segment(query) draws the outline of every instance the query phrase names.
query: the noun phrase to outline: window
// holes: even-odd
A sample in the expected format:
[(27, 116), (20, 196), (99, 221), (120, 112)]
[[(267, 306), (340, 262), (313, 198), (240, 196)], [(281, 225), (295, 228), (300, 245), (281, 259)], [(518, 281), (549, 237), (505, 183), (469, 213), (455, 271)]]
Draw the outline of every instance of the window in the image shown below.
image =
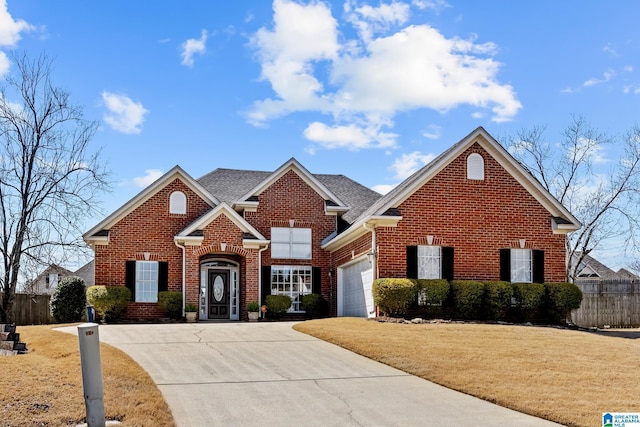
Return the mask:
[(292, 305), (289, 312), (298, 312), (302, 311), (301, 304), (301, 296), (312, 293), (312, 267), (308, 266), (271, 266), (271, 295), (286, 295), (290, 297), (292, 301)]
[(311, 259), (312, 255), (311, 240), (311, 228), (287, 228), (273, 227), (271, 230), (271, 257), (275, 259)]
[(508, 281), (516, 283), (544, 283), (544, 251), (540, 250), (536, 250), (519, 248), (514, 248), (510, 249), (500, 249), (500, 279), (504, 281)]
[(185, 194), (179, 191), (175, 191), (170, 195), (169, 206), (169, 214), (187, 214), (187, 202)]
[(160, 261), (135, 261), (131, 260), (126, 262), (126, 273), (125, 282), (126, 286), (131, 292), (131, 301), (155, 303), (158, 302), (158, 294), (159, 292), (168, 290), (168, 263)]
[(480, 154), (476, 153), (471, 153), (467, 158), (467, 179), (472, 180), (484, 180), (484, 159)]
[(418, 246), (418, 279), (438, 279), (442, 278), (441, 273), (441, 263), (442, 259), (440, 246)]
[(157, 302), (158, 298), (158, 262), (152, 261), (136, 261), (135, 302)]
[(414, 279), (440, 279), (453, 280), (454, 276), (454, 248), (445, 246), (420, 245), (422, 246), (406, 246), (407, 278)]

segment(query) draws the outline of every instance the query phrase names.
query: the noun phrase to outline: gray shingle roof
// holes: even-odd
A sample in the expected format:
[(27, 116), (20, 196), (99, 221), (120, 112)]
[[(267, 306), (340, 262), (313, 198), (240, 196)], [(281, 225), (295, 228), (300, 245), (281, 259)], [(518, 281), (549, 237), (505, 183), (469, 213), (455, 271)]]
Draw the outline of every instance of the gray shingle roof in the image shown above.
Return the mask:
[[(274, 172), (230, 169), (219, 168), (205, 175), (197, 180), (203, 187), (219, 200), (232, 205), (270, 176)], [(358, 216), (382, 196), (378, 193), (358, 183), (343, 175), (314, 174), (315, 178), (351, 209), (343, 215), (343, 219), (352, 223)]]

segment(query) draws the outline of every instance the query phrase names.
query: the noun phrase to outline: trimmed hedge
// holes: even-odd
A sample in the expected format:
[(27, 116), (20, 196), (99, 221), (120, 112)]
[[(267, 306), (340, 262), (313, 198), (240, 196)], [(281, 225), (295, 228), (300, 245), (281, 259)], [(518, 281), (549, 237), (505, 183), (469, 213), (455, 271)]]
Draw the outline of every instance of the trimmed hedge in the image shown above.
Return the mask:
[(449, 296), (450, 292), (450, 283), (445, 279), (412, 279), (412, 281), (415, 285), (417, 298), (417, 312), (428, 318), (440, 317), (443, 313), (443, 307)]
[(399, 278), (382, 278), (374, 281), (372, 287), (372, 292), (375, 306), (376, 304), (380, 311), (389, 316), (396, 317), (401, 317), (405, 315), (410, 307), (416, 300), (416, 286), (412, 280)]
[(513, 301), (511, 313), (512, 320), (519, 322), (532, 322), (541, 320), (541, 312), (545, 302), (545, 285), (538, 283), (512, 283), (513, 295)]
[(565, 282), (557, 283), (545, 283), (545, 300), (546, 316), (550, 322), (564, 324), (571, 311), (580, 307), (582, 299), (582, 293), (578, 287), (574, 284)]
[(488, 282), (484, 282), (484, 307), (485, 315), (488, 320), (500, 320), (506, 318), (511, 306), (511, 299), (513, 294), (513, 290), (510, 282), (500, 281), (490, 281)]
[(127, 307), (131, 297), (131, 293), (129, 289), (123, 286), (108, 286), (97, 285), (88, 288), (86, 293), (88, 302), (93, 305), (95, 310), (102, 318), (106, 322), (116, 322), (122, 319), (126, 313)]
[(182, 316), (182, 292), (176, 291), (160, 291), (158, 294), (158, 304), (162, 311), (170, 318), (176, 320), (180, 319)]
[(313, 318), (324, 317), (328, 316), (328, 302), (322, 295), (318, 294), (309, 294), (301, 296), (301, 307), (305, 312), (307, 317)]
[(291, 307), (292, 303), (291, 298), (286, 295), (268, 295), (265, 299), (266, 304), (267, 308), (267, 316), (274, 318), (280, 318)]
[(451, 283), (451, 292), (456, 316), (462, 319), (479, 319), (480, 317), (482, 306), (485, 286), (482, 282), (469, 280), (453, 280)]
[(70, 276), (61, 279), (53, 293), (50, 300), (50, 308), (52, 316), (59, 322), (68, 323), (81, 321), (86, 307), (86, 290), (84, 280), (78, 277)]

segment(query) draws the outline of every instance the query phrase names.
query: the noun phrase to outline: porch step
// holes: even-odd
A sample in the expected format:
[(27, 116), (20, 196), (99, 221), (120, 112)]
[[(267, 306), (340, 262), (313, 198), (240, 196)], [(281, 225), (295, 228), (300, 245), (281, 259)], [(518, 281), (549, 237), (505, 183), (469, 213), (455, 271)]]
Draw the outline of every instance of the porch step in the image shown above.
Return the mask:
[(28, 351), (25, 343), (20, 342), (20, 334), (15, 332), (17, 327), (13, 324), (0, 324), (0, 356), (11, 356), (19, 354), (23, 354)]

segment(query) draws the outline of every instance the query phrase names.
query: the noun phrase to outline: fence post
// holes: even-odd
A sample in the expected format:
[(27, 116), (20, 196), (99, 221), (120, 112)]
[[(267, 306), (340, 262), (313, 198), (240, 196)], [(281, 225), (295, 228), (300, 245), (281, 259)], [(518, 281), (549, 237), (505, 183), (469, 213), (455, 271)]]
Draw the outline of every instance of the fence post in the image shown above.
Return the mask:
[(78, 326), (81, 365), (87, 424), (88, 427), (105, 427), (102, 374), (100, 352), (98, 325), (94, 323), (85, 323)]

